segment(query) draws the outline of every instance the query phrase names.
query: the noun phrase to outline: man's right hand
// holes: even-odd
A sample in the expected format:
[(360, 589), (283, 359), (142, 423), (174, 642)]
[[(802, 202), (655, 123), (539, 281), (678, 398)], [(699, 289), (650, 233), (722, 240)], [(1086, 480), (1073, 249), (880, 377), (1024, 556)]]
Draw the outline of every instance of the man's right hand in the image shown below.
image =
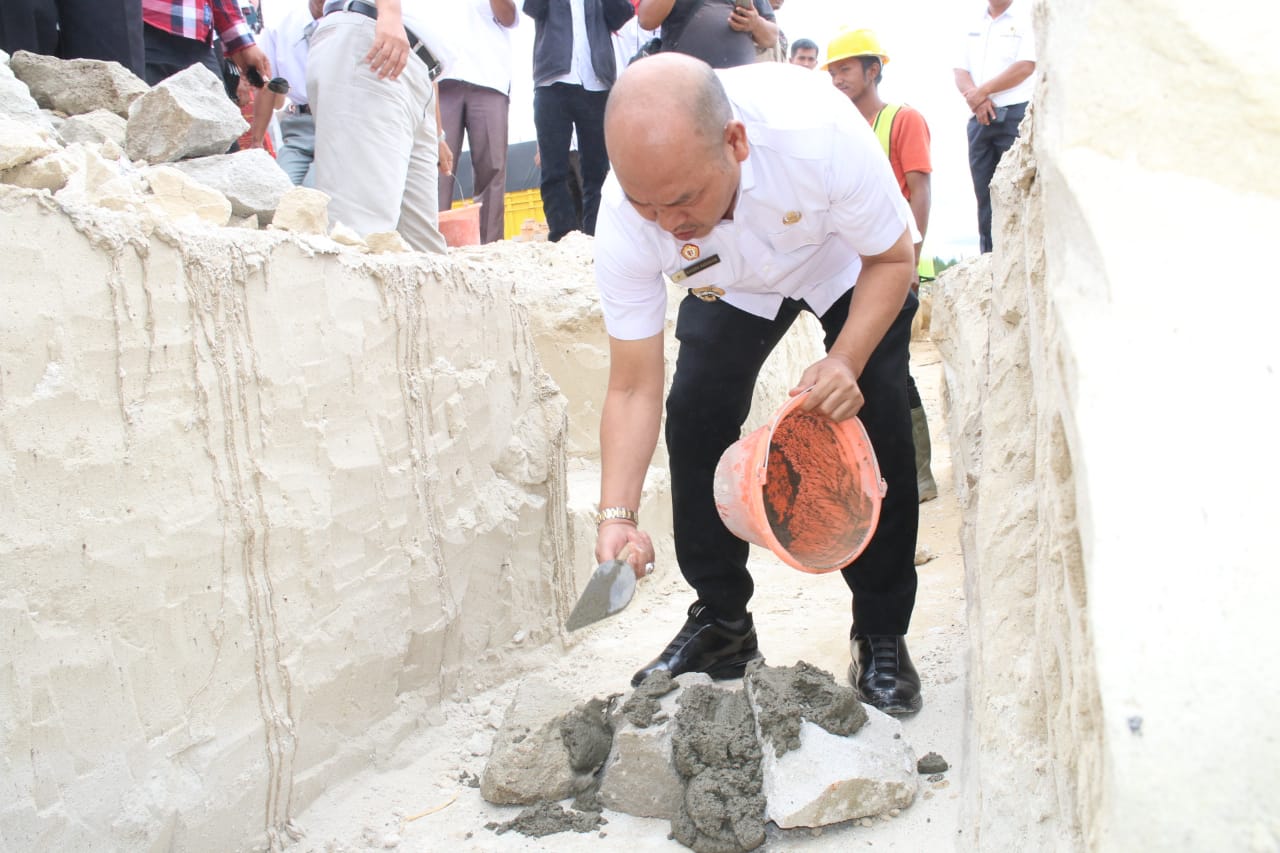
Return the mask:
[(381, 9), (375, 24), (375, 39), (365, 59), (378, 78), (396, 80), (406, 66), (409, 55), (409, 41), (405, 30), (400, 19), (393, 15), (384, 15)]
[(652, 565), (656, 558), (654, 548), (648, 534), (629, 522), (620, 520), (603, 522), (598, 530), (595, 556), (598, 564), (617, 558), (628, 543), (632, 546), (627, 561), (638, 579), (648, 574)]

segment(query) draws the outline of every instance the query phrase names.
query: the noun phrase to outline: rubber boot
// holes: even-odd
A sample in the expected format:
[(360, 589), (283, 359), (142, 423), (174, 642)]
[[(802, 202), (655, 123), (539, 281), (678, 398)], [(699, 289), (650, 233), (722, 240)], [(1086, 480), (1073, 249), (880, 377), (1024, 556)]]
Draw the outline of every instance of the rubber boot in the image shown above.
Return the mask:
[(920, 406), (911, 410), (919, 499), (921, 503), (934, 499), (938, 496), (937, 486), (931, 471), (931, 445), (927, 421), (924, 409)]

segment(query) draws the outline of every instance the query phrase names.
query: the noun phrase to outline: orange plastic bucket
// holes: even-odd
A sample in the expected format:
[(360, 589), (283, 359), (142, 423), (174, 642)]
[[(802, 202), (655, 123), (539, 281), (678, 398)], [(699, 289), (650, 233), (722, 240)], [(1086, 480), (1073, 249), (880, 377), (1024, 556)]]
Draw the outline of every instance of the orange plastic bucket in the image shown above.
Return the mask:
[(480, 226), (479, 215), (482, 204), (477, 202), (469, 205), (440, 212), (438, 216), (439, 220), (439, 228), (449, 247), (471, 246), (480, 244)]
[(823, 573), (844, 567), (862, 553), (876, 529), (886, 486), (862, 422), (855, 417), (839, 423), (799, 409), (808, 392), (789, 399), (767, 424), (734, 443), (724, 452), (715, 471), (714, 490), (717, 508), (724, 524), (741, 539), (768, 548), (793, 568), (812, 573)]

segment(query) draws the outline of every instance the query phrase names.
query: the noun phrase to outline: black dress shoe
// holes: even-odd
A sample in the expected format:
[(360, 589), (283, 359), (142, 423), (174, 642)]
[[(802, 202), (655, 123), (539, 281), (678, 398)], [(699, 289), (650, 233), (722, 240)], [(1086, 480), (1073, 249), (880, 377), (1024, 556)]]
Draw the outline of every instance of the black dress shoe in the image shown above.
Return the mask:
[(856, 688), (861, 701), (891, 715), (904, 715), (918, 712), (922, 706), (920, 678), (909, 657), (904, 637), (889, 635), (869, 636), (854, 634), (851, 641), (852, 662), (849, 669), (849, 680)]
[(696, 601), (689, 609), (686, 623), (660, 656), (636, 673), (631, 682), (633, 687), (639, 686), (649, 674), (659, 671), (668, 671), (674, 677), (687, 672), (705, 672), (714, 679), (729, 679), (742, 677), (749, 662), (760, 657), (753, 621), (748, 613), (741, 630), (735, 630), (718, 621), (702, 602)]

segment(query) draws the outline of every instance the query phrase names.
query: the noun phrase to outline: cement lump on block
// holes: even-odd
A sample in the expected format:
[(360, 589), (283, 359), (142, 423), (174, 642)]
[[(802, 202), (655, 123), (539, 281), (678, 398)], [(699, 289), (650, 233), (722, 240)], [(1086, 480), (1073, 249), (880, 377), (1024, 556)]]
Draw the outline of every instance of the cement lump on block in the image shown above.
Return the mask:
[(663, 719), (655, 720), (661, 707), (661, 699), (680, 687), (673, 679), (669, 671), (660, 670), (650, 674), (623, 704), (622, 713), (631, 724), (639, 728), (645, 728)]
[(321, 191), (305, 187), (293, 187), (282, 194), (278, 202), (271, 224), (273, 228), (302, 234), (324, 235), (328, 229), (328, 215), (327, 211), (329, 196)]
[(565, 708), (572, 708), (577, 700), (566, 691), (541, 679), (529, 678), (522, 683), (506, 713), (502, 727), (497, 734), (481, 780), (481, 795), (490, 803), (527, 805), (541, 801), (555, 801), (570, 797), (588, 788), (592, 781), (592, 772), (575, 770), (563, 738), (561, 725), (566, 715)]
[(58, 132), (64, 143), (69, 144), (76, 142), (89, 143), (103, 143), (109, 141), (123, 147), (127, 137), (127, 121), (116, 113), (101, 109), (67, 118), (59, 127)]
[(919, 790), (914, 753), (903, 735), (900, 722), (867, 705), (868, 721), (852, 736), (837, 736), (806, 720), (800, 727), (800, 747), (779, 757), (775, 749), (765, 748), (763, 762), (763, 789), (768, 805), (767, 817), (782, 828), (817, 827), (880, 814), (910, 806)]
[(262, 224), (270, 223), (281, 198), (294, 187), (272, 156), (262, 149), (250, 149), (228, 154), (220, 154), (177, 162), (175, 166), (200, 182), (221, 192), (231, 203), (234, 216), (246, 216), (256, 214)]
[(0, 170), (6, 170), (25, 164), (56, 151), (58, 146), (49, 133), (26, 121), (0, 116)]
[(57, 110), (72, 116), (104, 109), (126, 119), (133, 102), (148, 92), (147, 84), (118, 62), (89, 59), (75, 59), (65, 60), (20, 50), (11, 57), (10, 65), (14, 74), (28, 86), (33, 97), (41, 107)]
[(567, 753), (570, 767), (577, 773), (594, 773), (608, 757), (612, 741), (613, 730), (609, 715), (612, 699), (593, 698), (564, 715), (560, 722), (561, 739)]
[(837, 736), (853, 735), (867, 720), (867, 715), (853, 687), (837, 684), (831, 674), (802, 661), (790, 667), (771, 667), (758, 660), (750, 665), (746, 674), (746, 689), (754, 710), (761, 740), (770, 743), (778, 756), (801, 745), (799, 735), (802, 721), (808, 721)]
[[(625, 703), (614, 734), (611, 754), (605, 766), (598, 798), (606, 808), (636, 816), (671, 820), (677, 815), (682, 799), (683, 783), (672, 762), (673, 720), (681, 690), (697, 684), (711, 686), (711, 677), (701, 673), (687, 673), (672, 681), (668, 673), (650, 676)], [(635, 697), (641, 697), (645, 705), (652, 701), (656, 707), (637, 722), (627, 708)], [(654, 700), (654, 693), (669, 690)]]
[(699, 853), (735, 853), (756, 849), (764, 842), (765, 796), (762, 790), (761, 751), (749, 702), (743, 692), (722, 690), (708, 686), (695, 686), (680, 694), (672, 744), (674, 765), (685, 786), (679, 810), (671, 822), (674, 838)]
[(128, 112), (126, 151), (131, 159), (159, 163), (224, 153), (236, 139), (248, 129), (248, 124), (226, 96), (222, 82), (211, 72), (200, 64), (195, 64), (163, 81), (134, 102)]

